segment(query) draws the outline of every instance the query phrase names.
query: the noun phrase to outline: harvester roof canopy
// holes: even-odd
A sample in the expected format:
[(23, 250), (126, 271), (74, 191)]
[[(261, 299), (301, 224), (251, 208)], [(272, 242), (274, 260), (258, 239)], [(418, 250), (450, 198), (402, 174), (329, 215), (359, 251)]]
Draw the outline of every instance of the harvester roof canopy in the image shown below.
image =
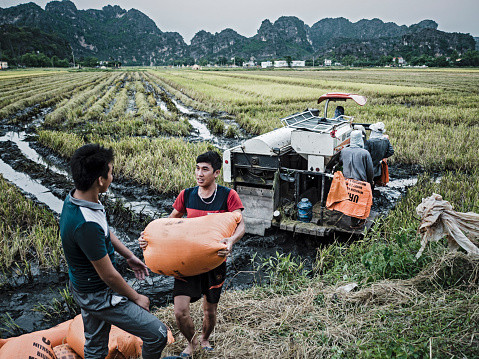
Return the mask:
[(351, 99), (361, 106), (365, 105), (367, 101), (366, 97), (357, 94), (343, 93), (335, 92), (337, 93), (327, 93), (321, 96), (318, 100), (318, 104), (325, 100), (335, 101), (339, 100), (342, 101), (346, 101), (347, 99)]

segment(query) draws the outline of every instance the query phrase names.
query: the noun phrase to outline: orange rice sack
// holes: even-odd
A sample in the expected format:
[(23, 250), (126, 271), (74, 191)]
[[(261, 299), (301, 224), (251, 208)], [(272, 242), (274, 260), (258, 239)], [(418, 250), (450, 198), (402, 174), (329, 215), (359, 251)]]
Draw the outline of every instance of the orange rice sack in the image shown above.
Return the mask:
[[(132, 334), (128, 333), (117, 327), (112, 325), (110, 331), (108, 348), (109, 350), (107, 357), (104, 359), (123, 358), (139, 358), (141, 354), (141, 350), (142, 340)], [(77, 315), (73, 320), (69, 328), (67, 337), (67, 341), (71, 348), (82, 358), (84, 358), (84, 346), (85, 340), (83, 322), (81, 315)]]
[(387, 183), (389, 183), (389, 174), (387, 162), (387, 160), (386, 158), (381, 160), (381, 175), (379, 179), (379, 180), (376, 181), (376, 185), (381, 186), (386, 186)]
[(4, 343), (0, 350), (0, 359), (57, 359), (55, 355), (50, 341), (44, 336), (31, 333), (32, 334), (23, 335), (18, 337), (12, 338)]
[(346, 181), (341, 171), (335, 171), (333, 178), (327, 198), (326, 206), (329, 210), (335, 204), (342, 201), (350, 199), (347, 190)]
[[(108, 345), (109, 351), (108, 355), (105, 359), (139, 358), (141, 355), (143, 341), (139, 338), (113, 325), (112, 324), (110, 332)], [(77, 315), (72, 321), (67, 336), (68, 345), (82, 358), (84, 358), (84, 346), (85, 340), (83, 322), (81, 315)], [(176, 342), (170, 329), (168, 327), (167, 344), (171, 344)]]
[(53, 349), (57, 359), (81, 359), (80, 355), (79, 355), (67, 344), (63, 344), (55, 347)]
[(218, 251), (226, 248), (225, 244), (219, 243), (222, 239), (230, 237), (235, 231), (238, 224), (241, 220), (241, 213), (235, 212), (227, 212), (223, 213), (217, 213), (195, 218), (165, 218), (157, 219), (148, 224), (144, 232), (144, 239), (149, 243), (144, 252), (145, 263), (153, 272), (165, 275), (178, 277), (191, 276), (207, 272), (219, 266), (226, 259), (218, 255)]
[(70, 324), (73, 320), (74, 319), (69, 320), (59, 324), (56, 326), (46, 330), (36, 332), (34, 333), (42, 335), (44, 336), (50, 340), (52, 347), (55, 347), (65, 342), (68, 331)]
[(34, 335), (44, 337), (49, 340), (52, 347), (54, 347), (63, 343), (67, 335), (68, 329), (70, 324), (73, 320), (69, 320), (61, 323), (54, 327), (44, 330), (37, 331), (32, 333), (22, 335), (18, 337), (14, 337), (6, 339), (0, 339), (0, 348), (9, 341), (17, 339), (26, 336)]
[(343, 213), (346, 215), (357, 218), (364, 219), (368, 218), (372, 204), (372, 193), (370, 183), (347, 178), (345, 180), (348, 195), (348, 199), (332, 204), (326, 207), (331, 210), (335, 210)]

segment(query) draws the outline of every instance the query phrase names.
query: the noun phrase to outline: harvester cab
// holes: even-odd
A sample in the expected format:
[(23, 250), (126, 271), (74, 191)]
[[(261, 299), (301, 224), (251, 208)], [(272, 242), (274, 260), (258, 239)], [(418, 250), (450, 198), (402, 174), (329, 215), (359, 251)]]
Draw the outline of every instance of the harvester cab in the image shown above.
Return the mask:
[[(349, 138), (354, 125), (354, 118), (343, 114), (340, 106), (335, 117), (328, 117), (330, 103), (352, 100), (362, 107), (366, 102), (366, 98), (357, 94), (341, 93), (327, 93), (318, 98), (318, 104), (325, 102), (322, 117), (319, 109), (308, 109), (281, 119), (283, 127), (247, 140), (240, 145), (226, 150), (223, 155), (223, 167), (224, 181), (232, 183), (242, 200), (245, 207), (243, 214), (247, 233), (264, 235), (265, 230), (273, 226), (289, 231), (319, 236), (325, 236), (337, 230), (350, 231), (349, 225), (341, 226), (341, 218), (334, 218), (333, 212), (324, 208), (332, 177), (327, 168), (332, 157), (349, 144)], [(303, 198), (308, 198), (313, 206), (313, 219), (308, 223), (296, 221), (297, 205)], [(360, 124), (367, 129), (370, 125)]]

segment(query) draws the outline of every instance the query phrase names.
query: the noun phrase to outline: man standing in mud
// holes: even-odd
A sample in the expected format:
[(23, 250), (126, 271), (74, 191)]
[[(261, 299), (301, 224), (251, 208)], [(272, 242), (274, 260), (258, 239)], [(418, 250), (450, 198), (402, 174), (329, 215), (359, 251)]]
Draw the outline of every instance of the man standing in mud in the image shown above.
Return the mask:
[(105, 358), (108, 354), (108, 346), (110, 327), (114, 325), (143, 339), (142, 358), (147, 359), (160, 359), (161, 353), (167, 342), (167, 328), (161, 321), (149, 312), (149, 299), (133, 290), (125, 281), (116, 268), (115, 251), (124, 257), (138, 279), (142, 280), (149, 273), (146, 265), (124, 246), (109, 228), (103, 206), (99, 201), (99, 194), (106, 192), (113, 179), (112, 172), (113, 151), (95, 144), (87, 144), (76, 150), (71, 159), (70, 164), (75, 187), (65, 199), (60, 220), (60, 232), (65, 256), (69, 267), (70, 289), (75, 300), (81, 308), (85, 338), (84, 349), (85, 359), (93, 359)]
[(368, 150), (371, 155), (374, 171), (374, 177), (373, 186), (376, 185), (384, 186), (381, 180), (382, 169), (383, 163), (382, 165), (383, 160), (393, 155), (394, 153), (394, 149), (391, 144), (387, 135), (385, 135), (385, 126), (383, 122), (378, 122), (371, 125), (370, 126), (371, 133), (369, 139), (365, 144), (365, 149)]
[[(225, 261), (218, 267), (206, 273), (189, 277), (175, 278), (173, 294), (174, 300), (174, 309), (177, 325), (188, 341), (188, 345), (179, 356), (189, 358), (197, 347), (201, 346), (201, 350), (210, 351), (214, 350), (209, 341), (210, 336), (216, 324), (217, 308), (226, 274), (226, 257), (231, 254), (233, 244), (242, 238), (245, 232), (245, 227), (243, 218), (231, 237), (223, 239), (222, 243), (226, 244), (227, 248), (218, 252), (219, 256), (225, 257)], [(210, 213), (233, 212), (240, 212), (244, 209), (236, 190), (216, 184), (216, 179), (220, 174), (222, 159), (216, 151), (209, 151), (198, 156), (196, 160), (196, 167), (195, 174), (197, 186), (182, 190), (173, 205), (174, 209), (169, 218), (181, 218), (186, 214), (188, 218), (200, 217)], [(202, 298), (203, 296), (203, 310), (204, 314), (201, 335), (196, 338), (194, 324), (190, 315), (190, 304)], [(139, 240), (141, 249), (146, 249), (147, 243), (141, 236)]]
[[(360, 181), (367, 182), (371, 184), (373, 180), (373, 165), (371, 157), (368, 151), (364, 149), (364, 145), (362, 131), (358, 130), (353, 130), (350, 135), (350, 145), (341, 150), (340, 155), (340, 161), (343, 165), (343, 173), (345, 178), (349, 178)], [(350, 228), (355, 229), (361, 228), (365, 223), (365, 219), (360, 219), (355, 217), (351, 217), (351, 223)]]

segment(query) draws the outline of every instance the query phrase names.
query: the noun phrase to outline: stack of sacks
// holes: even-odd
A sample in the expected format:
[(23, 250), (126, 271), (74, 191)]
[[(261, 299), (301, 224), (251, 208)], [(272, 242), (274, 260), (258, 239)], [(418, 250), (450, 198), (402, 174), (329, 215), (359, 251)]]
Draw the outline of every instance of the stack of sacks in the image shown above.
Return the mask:
[[(85, 340), (83, 327), (83, 323), (81, 315), (77, 315), (74, 319), (69, 320), (54, 327), (49, 329), (35, 332), (17, 337), (6, 339), (0, 339), (0, 359), (75, 359), (84, 358), (84, 344)], [(110, 331), (109, 344), (109, 352), (106, 359), (121, 358), (139, 358), (141, 355), (142, 339), (130, 334), (115, 326), (112, 326)], [(168, 344), (174, 343), (174, 339), (170, 330), (168, 328)]]

